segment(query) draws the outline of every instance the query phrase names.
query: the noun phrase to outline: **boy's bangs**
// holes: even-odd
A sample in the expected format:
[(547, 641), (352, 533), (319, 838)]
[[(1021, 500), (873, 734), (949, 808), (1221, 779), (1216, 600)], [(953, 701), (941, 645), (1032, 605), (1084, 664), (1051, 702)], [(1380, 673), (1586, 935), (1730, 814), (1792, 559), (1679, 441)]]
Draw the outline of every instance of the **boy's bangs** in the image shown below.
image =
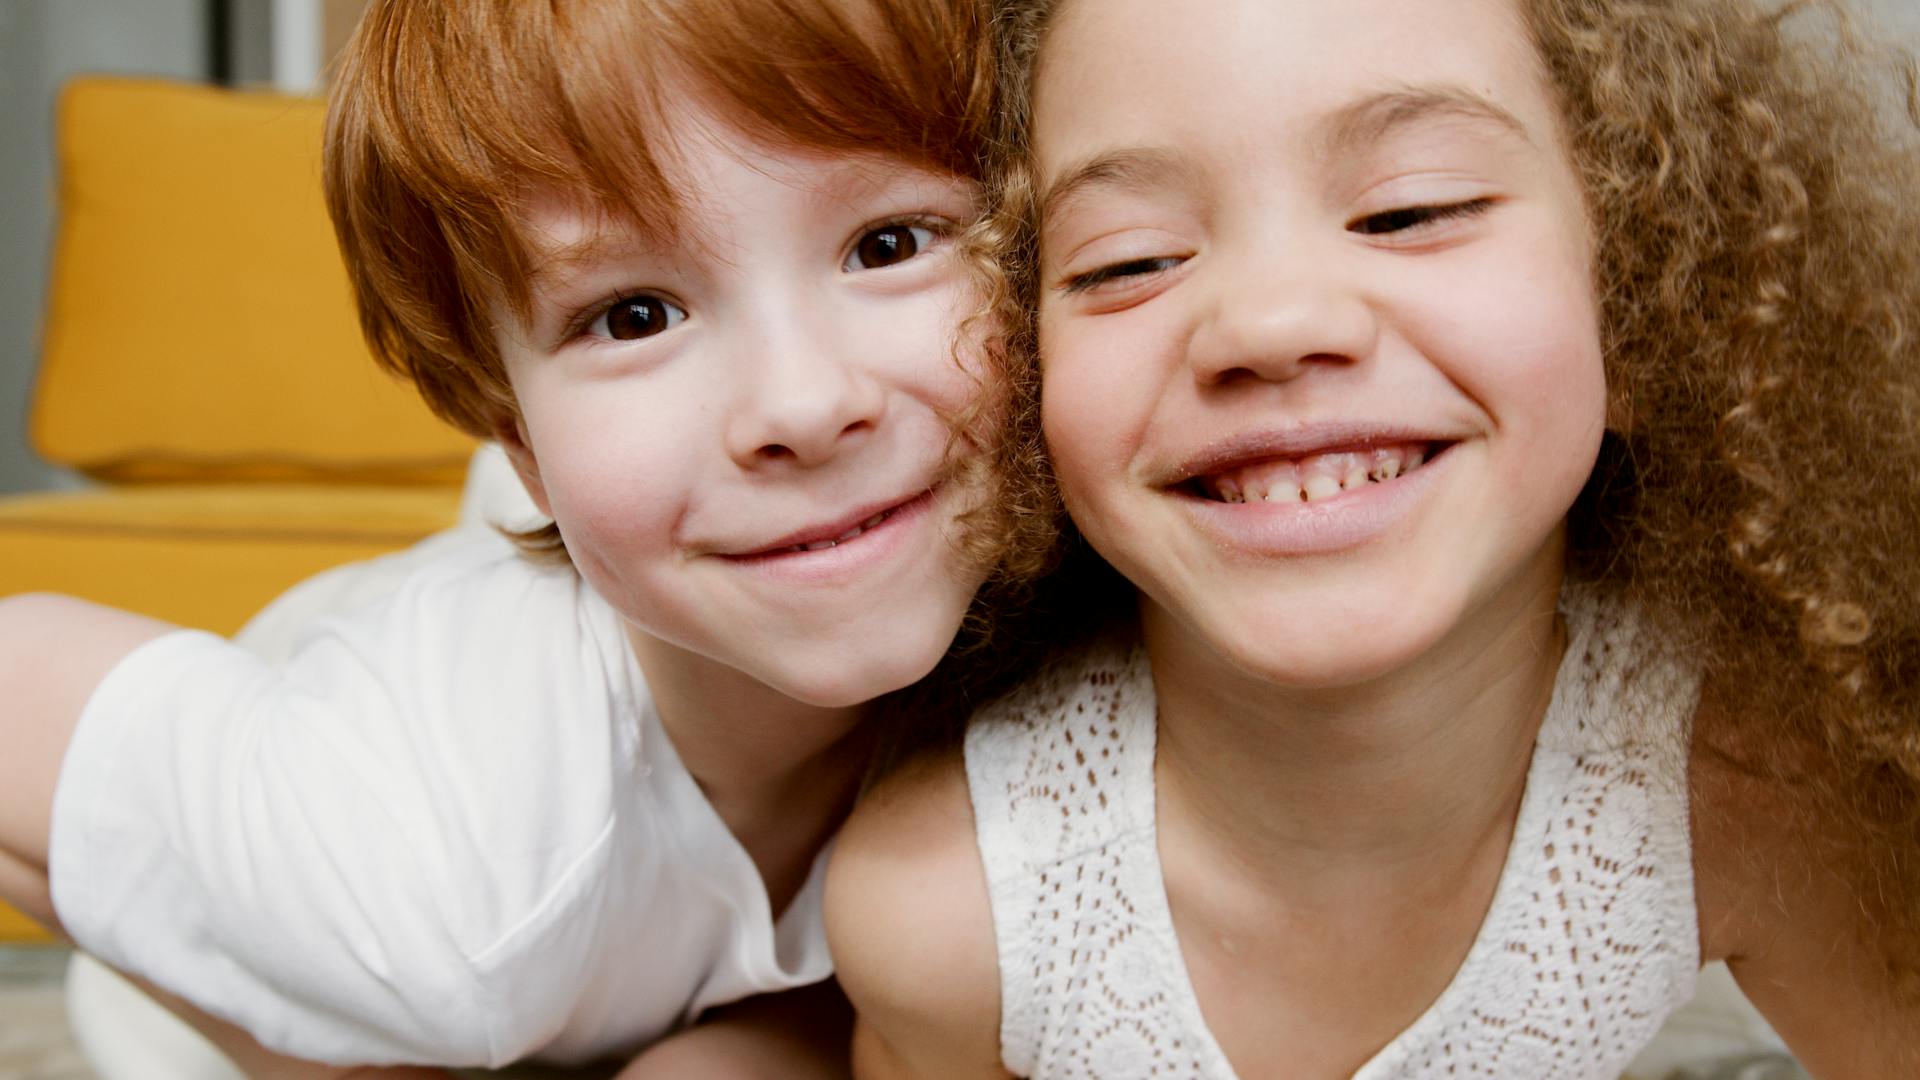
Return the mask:
[(712, 107), (750, 136), (783, 146), (898, 156), (961, 175), (972, 173), (987, 105), (973, 12), (966, 0), (479, 0), (465, 3), (391, 3), (375, 6), (363, 31), (386, 45), (378, 73), (354, 73), (367, 99), (360, 120), (388, 179), (414, 196), (441, 231), (456, 264), (469, 311), (491, 296), (524, 318), (537, 249), (522, 226), (530, 196), (554, 191), (663, 239), (673, 240), (679, 202), (669, 180), (674, 123), (691, 108)]

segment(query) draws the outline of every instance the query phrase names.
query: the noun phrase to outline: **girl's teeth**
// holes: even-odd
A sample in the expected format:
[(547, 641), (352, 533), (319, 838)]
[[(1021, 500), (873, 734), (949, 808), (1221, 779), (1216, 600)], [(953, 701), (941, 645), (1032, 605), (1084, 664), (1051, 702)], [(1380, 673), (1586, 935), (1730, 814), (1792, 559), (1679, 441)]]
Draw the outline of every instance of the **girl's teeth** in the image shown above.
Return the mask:
[(1204, 483), (1207, 495), (1226, 503), (1319, 501), (1369, 484), (1393, 480), (1423, 465), (1426, 457), (1425, 447), (1404, 445), (1361, 451), (1324, 454), (1296, 461), (1281, 460), (1266, 462), (1214, 477)]
[(1306, 501), (1311, 502), (1322, 500), (1339, 494), (1342, 489), (1339, 481), (1330, 476), (1316, 473), (1307, 477), (1303, 485)]

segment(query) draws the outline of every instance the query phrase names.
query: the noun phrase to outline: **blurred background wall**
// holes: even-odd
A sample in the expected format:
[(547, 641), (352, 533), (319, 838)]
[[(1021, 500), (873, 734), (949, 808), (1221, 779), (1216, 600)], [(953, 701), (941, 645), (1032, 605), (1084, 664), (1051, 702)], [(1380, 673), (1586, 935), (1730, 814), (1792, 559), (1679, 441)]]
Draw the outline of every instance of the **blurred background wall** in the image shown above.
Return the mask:
[[(0, 0), (0, 143), (0, 493), (68, 486), (75, 482), (43, 464), (27, 444), (26, 412), (35, 374), (53, 220), (54, 169), (52, 120), (56, 91), (69, 76), (82, 73), (122, 73), (241, 85), (273, 85), (296, 93), (316, 88), (325, 60), (350, 29), (366, 0)], [(101, 318), (112, 318), (113, 297), (100, 297)]]
[[(28, 445), (25, 418), (36, 366), (53, 201), (52, 109), (57, 88), (70, 75), (86, 72), (145, 74), (243, 85), (268, 84), (300, 92), (317, 87), (326, 59), (347, 34), (366, 0), (0, 0), (0, 153), (0, 493), (71, 485), (74, 481), (41, 463)], [(1920, 0), (1856, 0), (1870, 13), (1909, 38), (1920, 38)], [(101, 318), (113, 318), (113, 297), (100, 297)]]

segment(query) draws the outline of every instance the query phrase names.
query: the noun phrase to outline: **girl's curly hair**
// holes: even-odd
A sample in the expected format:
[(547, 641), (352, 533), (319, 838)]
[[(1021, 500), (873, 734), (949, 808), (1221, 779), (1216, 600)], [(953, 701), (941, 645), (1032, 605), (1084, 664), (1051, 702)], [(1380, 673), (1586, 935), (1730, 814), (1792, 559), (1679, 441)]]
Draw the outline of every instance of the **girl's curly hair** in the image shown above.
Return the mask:
[[(1920, 317), (1920, 102), (1911, 55), (1866, 40), (1839, 0), (1518, 0), (1559, 107), (1597, 240), (1595, 274), (1610, 395), (1609, 431), (1593, 476), (1571, 513), (1570, 575), (1598, 583), (1646, 612), (1667, 647), (1697, 659), (1736, 733), (1728, 751), (1750, 768), (1788, 776), (1811, 745), (1840, 760), (1853, 817), (1910, 830), (1920, 779), (1920, 345), (1908, 321)], [(1001, 206), (981, 236), (999, 255), (996, 295), (1009, 338), (1006, 375), (1018, 401), (1002, 458), (1023, 480), (1031, 536), (1058, 532), (1054, 552), (1082, 550), (1059, 509), (1039, 432), (1034, 320), (1036, 243), (1025, 154), (1031, 81), (1055, 0), (1004, 0), (997, 15), (1002, 130), (995, 142)]]
[(1595, 272), (1610, 393), (1609, 438), (1593, 480), (1573, 510), (1574, 573), (1618, 587), (1654, 616), (1668, 641), (1698, 658), (1723, 706), (1756, 728), (1741, 743), (1764, 754), (1818, 739), (1858, 773), (1886, 773), (1907, 790), (1920, 786), (1920, 606), (1920, 347), (1907, 322), (1920, 312), (1920, 128), (1911, 58), (1869, 45), (1834, 0), (1804, 0), (1765, 10), (1745, 0), (1527, 0), (1525, 11), (1558, 99), (1598, 240)]

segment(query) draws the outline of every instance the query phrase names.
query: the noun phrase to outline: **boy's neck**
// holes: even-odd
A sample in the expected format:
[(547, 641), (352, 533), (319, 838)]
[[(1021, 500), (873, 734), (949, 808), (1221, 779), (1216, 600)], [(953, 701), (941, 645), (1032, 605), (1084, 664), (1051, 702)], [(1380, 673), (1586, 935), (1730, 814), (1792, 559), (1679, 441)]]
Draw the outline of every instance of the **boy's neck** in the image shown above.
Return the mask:
[(682, 763), (726, 825), (756, 862), (776, 914), (803, 884), (816, 853), (836, 831), (850, 809), (871, 753), (871, 733), (863, 723), (870, 706), (825, 707), (806, 704), (776, 691), (739, 670), (628, 628), (628, 637), (663, 725)]
[(1161, 711), (1156, 773), (1162, 792), (1163, 818), (1172, 813), (1244, 868), (1271, 868), (1289, 889), (1327, 887), (1330, 897), (1382, 874), (1427, 877), (1463, 873), (1510, 837), (1540, 721), (1548, 708), (1565, 641), (1556, 613), (1558, 566), (1497, 596), (1413, 664), (1369, 683), (1329, 690), (1297, 691), (1252, 678), (1216, 655), (1171, 643), (1182, 631), (1149, 610), (1143, 623)]

